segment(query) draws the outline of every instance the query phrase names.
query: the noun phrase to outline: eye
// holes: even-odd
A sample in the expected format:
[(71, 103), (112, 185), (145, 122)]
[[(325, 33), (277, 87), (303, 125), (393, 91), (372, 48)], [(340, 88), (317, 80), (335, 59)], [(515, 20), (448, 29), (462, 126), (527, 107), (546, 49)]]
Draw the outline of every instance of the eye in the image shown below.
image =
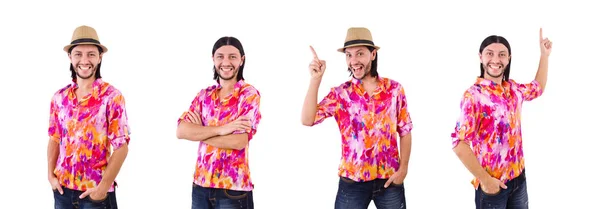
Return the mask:
[(499, 57), (505, 57), (507, 55), (503, 53), (499, 55), (501, 56)]
[(88, 55), (91, 57), (95, 57), (97, 55), (93, 54)]
[(215, 58), (220, 59), (224, 58), (223, 57), (222, 55), (219, 55)]
[(486, 55), (491, 56), (493, 56), (493, 53), (491, 52), (487, 52)]
[(229, 59), (236, 59), (238, 57), (234, 55), (233, 55), (229, 57), (231, 58)]
[(360, 52), (356, 55), (361, 56), (364, 54), (361, 52)]
[(351, 54), (346, 54), (346, 57), (349, 58), (351, 57)]

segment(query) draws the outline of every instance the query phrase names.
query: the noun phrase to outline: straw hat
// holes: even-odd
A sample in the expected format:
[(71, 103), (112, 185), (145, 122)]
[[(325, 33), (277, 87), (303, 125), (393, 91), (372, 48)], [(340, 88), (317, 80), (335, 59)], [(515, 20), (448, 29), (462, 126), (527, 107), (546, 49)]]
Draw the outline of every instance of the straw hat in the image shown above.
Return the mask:
[(370, 46), (376, 48), (374, 49), (379, 49), (380, 47), (375, 45), (373, 41), (371, 33), (367, 28), (361, 27), (352, 27), (347, 30), (347, 33), (345, 41), (344, 46), (336, 51), (343, 52), (346, 47), (347, 48), (357, 46)]
[(98, 46), (102, 48), (104, 53), (108, 51), (106, 47), (101, 44), (100, 43), (98, 36), (95, 29), (91, 27), (83, 25), (76, 28), (73, 34), (71, 43), (68, 45), (64, 47), (64, 51), (68, 52), (68, 51), (72, 46), (85, 44), (89, 44)]

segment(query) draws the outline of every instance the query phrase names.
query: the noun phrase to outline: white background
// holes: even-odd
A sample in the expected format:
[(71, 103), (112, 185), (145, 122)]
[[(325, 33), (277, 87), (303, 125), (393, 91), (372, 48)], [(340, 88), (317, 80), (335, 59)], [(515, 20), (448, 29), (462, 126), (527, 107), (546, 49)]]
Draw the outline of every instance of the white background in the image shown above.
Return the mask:
[(343, 55), (335, 50), (343, 44), (348, 26), (364, 26), (371, 30), (376, 44), (380, 46), (379, 75), (397, 80), (405, 86), (410, 112), (414, 123), (412, 152), (408, 176), (405, 182), (408, 208), (474, 208), (474, 194), (469, 173), (452, 151), (450, 136), (459, 113), (459, 99), (479, 74), (478, 49), (482, 40), (490, 34), (506, 36), (513, 48), (512, 77), (520, 83), (534, 80), (539, 58), (538, 31), (540, 26), (553, 42), (547, 89), (541, 98), (524, 104), (522, 122), (530, 204), (530, 208), (587, 208), (596, 202), (598, 189), (598, 104), (591, 99), (597, 95), (598, 57), (598, 12), (590, 4), (566, 3), (494, 1), (397, 3), (357, 1), (304, 1), (242, 2), (187, 3), (171, 1), (167, 3), (87, 1), (3, 1), (0, 5), (0, 116), (2, 208), (53, 208), (53, 199), (46, 175), (46, 154), (49, 105), (52, 94), (69, 83), (68, 56), (61, 48), (70, 42), (73, 30), (80, 25), (89, 25), (97, 29), (101, 42), (109, 48), (103, 59), (102, 74), (105, 80), (120, 89), (125, 97), (132, 133), (129, 154), (118, 177), (117, 197), (120, 208), (189, 208), (197, 143), (175, 139), (176, 121), (199, 90), (213, 84), (211, 50), (215, 41), (222, 36), (234, 36), (240, 39), (247, 53), (244, 78), (260, 91), (263, 118), (249, 150), (256, 208), (333, 208), (338, 183), (337, 168), (340, 157), (340, 135), (333, 117), (313, 128), (302, 126), (300, 120), (301, 107), (309, 82), (308, 65), (312, 58), (308, 45), (313, 45), (320, 58), (328, 61), (328, 67), (321, 86), (319, 100), (333, 87), (349, 79)]

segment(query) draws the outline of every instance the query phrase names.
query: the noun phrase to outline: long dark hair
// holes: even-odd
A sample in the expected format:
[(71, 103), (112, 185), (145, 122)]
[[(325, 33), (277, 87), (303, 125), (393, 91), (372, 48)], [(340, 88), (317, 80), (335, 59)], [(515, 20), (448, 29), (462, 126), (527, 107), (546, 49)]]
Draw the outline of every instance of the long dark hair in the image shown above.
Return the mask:
[[(230, 45), (238, 49), (240, 53), (240, 58), (245, 56), (245, 53), (243, 47), (241, 43), (237, 38), (233, 37), (226, 36), (217, 40), (214, 45), (212, 51), (212, 55), (213, 57), (216, 51), (216, 50), (223, 46)], [(239, 68), (238, 73), (236, 77), (236, 81), (243, 80), (244, 80), (243, 75), (243, 70), (246, 62), (245, 58), (242, 62), (242, 64)], [(213, 65), (213, 73), (214, 71), (213, 78), (214, 80), (218, 80), (218, 74), (215, 67)]]
[[(371, 63), (371, 68), (369, 74), (370, 76), (374, 77), (378, 77), (377, 65), (378, 57), (378, 52), (376, 52), (375, 56), (376, 56), (374, 60)], [(376, 49), (375, 48), (371, 46), (366, 46), (370, 52), (374, 52), (372, 51)], [(352, 76), (352, 72), (349, 66), (348, 69), (347, 69), (350, 74), (350, 76)]]
[[(70, 67), (71, 77), (73, 81), (76, 81), (76, 77), (77, 77), (75, 70), (72, 63), (70, 63)], [(96, 71), (94, 77), (95, 75), (95, 79), (102, 78), (101, 75), (100, 71), (101, 67), (101, 63), (98, 63)], [(75, 46), (70, 47), (68, 51), (69, 54), (71, 54), (72, 50), (78, 45), (73, 45)], [(95, 46), (98, 48), (99, 54), (101, 54), (103, 53), (103, 49), (99, 46)]]
[[(480, 55), (482, 53), (484, 48), (494, 43), (498, 43), (502, 44), (507, 47), (509, 56), (511, 55), (511, 49), (510, 45), (506, 39), (504, 37), (495, 35), (491, 35), (484, 39), (482, 43), (481, 44), (479, 51)], [(506, 67), (503, 74), (503, 80), (505, 81), (509, 81), (510, 67), (512, 61), (512, 57), (510, 57), (509, 62)], [(483, 63), (480, 63), (480, 77), (483, 78), (485, 73), (484, 70)]]

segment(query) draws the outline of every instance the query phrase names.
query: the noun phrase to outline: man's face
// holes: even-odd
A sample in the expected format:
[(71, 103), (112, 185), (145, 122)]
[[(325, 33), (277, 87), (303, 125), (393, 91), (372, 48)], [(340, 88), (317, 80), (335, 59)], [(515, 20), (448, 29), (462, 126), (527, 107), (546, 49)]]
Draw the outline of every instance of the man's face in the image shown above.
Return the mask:
[(485, 72), (489, 77), (496, 78), (502, 77), (507, 65), (508, 65), (510, 60), (510, 56), (508, 52), (508, 48), (504, 45), (500, 43), (493, 43), (484, 48), (480, 56), (480, 61), (482, 64)]
[(236, 77), (240, 66), (243, 64), (244, 58), (240, 54), (239, 50), (233, 46), (229, 45), (226, 45), (221, 47), (216, 50), (213, 56), (213, 60), (216, 72), (222, 80), (230, 80)]
[(102, 56), (99, 52), (97, 46), (93, 45), (79, 45), (74, 47), (69, 55), (70, 60), (73, 67), (78, 77), (83, 80), (91, 78), (95, 75), (95, 71), (97, 70), (97, 66), (101, 61)]
[(355, 47), (350, 47), (345, 49), (346, 60), (348, 67), (352, 73), (354, 78), (358, 79), (362, 79), (366, 77), (370, 73), (371, 69), (371, 63), (375, 58), (377, 49), (370, 52), (366, 46), (357, 46)]

